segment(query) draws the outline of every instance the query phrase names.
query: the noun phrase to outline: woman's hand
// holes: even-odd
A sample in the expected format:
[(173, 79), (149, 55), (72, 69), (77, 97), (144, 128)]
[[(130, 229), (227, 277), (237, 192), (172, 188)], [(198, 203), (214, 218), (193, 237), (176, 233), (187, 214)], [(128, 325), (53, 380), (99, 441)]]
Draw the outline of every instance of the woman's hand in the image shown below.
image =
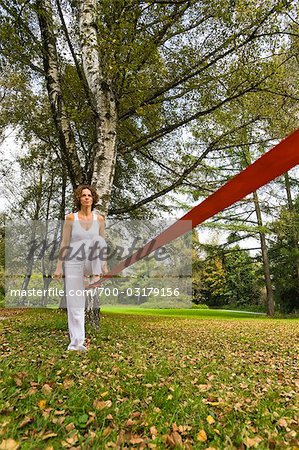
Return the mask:
[(56, 269), (53, 275), (53, 278), (56, 279), (61, 279), (62, 277), (62, 269), (58, 268), (59, 269)]

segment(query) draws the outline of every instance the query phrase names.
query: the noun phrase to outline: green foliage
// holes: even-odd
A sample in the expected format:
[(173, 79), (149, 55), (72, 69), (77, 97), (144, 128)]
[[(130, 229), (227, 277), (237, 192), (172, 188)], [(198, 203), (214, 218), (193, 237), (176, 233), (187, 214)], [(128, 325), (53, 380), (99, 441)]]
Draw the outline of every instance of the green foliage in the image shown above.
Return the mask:
[(229, 298), (229, 303), (242, 306), (243, 305), (254, 305), (258, 304), (260, 295), (260, 286), (257, 268), (255, 261), (249, 254), (248, 252), (242, 249), (237, 245), (230, 248), (230, 251), (225, 256), (224, 263), (227, 276), (227, 286)]
[[(150, 217), (151, 210), (139, 204), (138, 211), (129, 208), (152, 194), (161, 192), (177, 180), (198, 156), (198, 141), (205, 147), (225, 130), (227, 142), (236, 144), (235, 137), (231, 130), (239, 121), (238, 101), (244, 97), (247, 109), (265, 116), (266, 108), (279, 96), (270, 94), (269, 80), (275, 79), (279, 91), (285, 93), (286, 86), (293, 93), (297, 76), (285, 83), (284, 69), (278, 70), (283, 64), (285, 50), (296, 51), (296, 38), (288, 41), (290, 23), (294, 28), (294, 21), (288, 16), (293, 7), (288, 3), (271, 1), (257, 2), (232, 2), (228, 0), (214, 1), (166, 2), (114, 1), (106, 0), (97, 3), (98, 50), (100, 63), (100, 76), (104, 85), (110, 85), (115, 95), (117, 106), (117, 159), (110, 211), (126, 211), (133, 217)], [(24, 141), (48, 142), (51, 153), (61, 154), (46, 91), (46, 81), (43, 66), (43, 51), (37, 14), (42, 3), (27, 2), (22, 6), (18, 0), (2, 0), (1, 5), (0, 37), (1, 41), (1, 88), (5, 93), (0, 120), (1, 129), (11, 125), (18, 129)], [(84, 81), (78, 28), (79, 4), (76, 0), (59, 0), (67, 23), (68, 33), (67, 37), (57, 8), (53, 7), (53, 31), (56, 36), (61, 90), (84, 176), (91, 182), (94, 167), (95, 119), (90, 99)], [(205, 173), (211, 190), (216, 185), (213, 173), (215, 167), (204, 162), (197, 173), (184, 176), (175, 187), (178, 191), (184, 179), (196, 178), (192, 188), (194, 200), (205, 194)], [(182, 136), (191, 124), (199, 125), (194, 149), (182, 145)], [(152, 198), (152, 208), (167, 208), (165, 198)], [(58, 160), (58, 165), (68, 167), (63, 158)], [(263, 97), (257, 90), (261, 88), (268, 91)], [(76, 56), (76, 62), (71, 57), (71, 49)]]
[(260, 299), (260, 282), (258, 268), (253, 258), (251, 258), (248, 252), (238, 246), (231, 247), (225, 253), (220, 246), (215, 245), (211, 246), (203, 246), (206, 252), (204, 257), (199, 258), (195, 254), (193, 265), (193, 301), (196, 303), (205, 303), (210, 306), (240, 305), (241, 306), (258, 304)]
[(210, 306), (215, 306), (224, 305), (229, 302), (229, 292), (227, 286), (227, 282), (225, 269), (222, 261), (219, 256), (215, 255), (216, 256), (210, 256), (209, 259), (204, 262), (203, 269), (201, 273), (202, 281), (202, 285), (200, 289), (200, 294), (203, 302)]
[(299, 310), (299, 250), (298, 246), (299, 226), (299, 196), (292, 211), (286, 208), (281, 208), (280, 214), (278, 220), (273, 223), (274, 240), (271, 245), (269, 251), (271, 265), (271, 269), (273, 276), (273, 282), (275, 289), (275, 296), (278, 308), (284, 313), (293, 313)]
[(192, 307), (192, 309), (200, 309), (198, 310), (205, 309), (209, 309), (208, 305), (204, 304), (193, 304)]

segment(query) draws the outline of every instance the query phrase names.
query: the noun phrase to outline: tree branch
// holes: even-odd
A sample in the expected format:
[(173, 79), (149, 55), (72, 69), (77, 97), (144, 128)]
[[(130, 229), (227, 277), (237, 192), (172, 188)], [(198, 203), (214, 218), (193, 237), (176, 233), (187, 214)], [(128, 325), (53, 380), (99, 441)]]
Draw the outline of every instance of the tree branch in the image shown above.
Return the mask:
[(210, 143), (206, 150), (197, 158), (195, 162), (188, 167), (184, 169), (180, 175), (177, 180), (167, 187), (156, 193), (146, 198), (127, 208), (112, 210), (109, 213), (109, 215), (113, 215), (120, 214), (135, 210), (144, 205), (166, 194), (182, 184), (185, 180), (187, 176), (197, 168), (202, 161), (207, 155), (210, 151), (217, 149), (217, 144), (225, 137), (243, 128), (256, 121), (258, 118), (254, 118), (243, 124), (235, 128), (224, 133), (214, 141)]
[[(235, 44), (223, 53), (214, 58), (206, 64), (198, 69), (198, 64), (194, 65), (185, 76), (177, 78), (156, 90), (156, 91), (152, 93), (138, 105), (130, 108), (119, 116), (119, 120), (124, 120), (135, 114), (137, 109), (153, 103), (155, 99), (172, 89), (199, 75), (220, 60), (243, 47), (258, 37), (256, 34), (261, 25), (276, 11), (277, 6), (274, 6), (258, 23), (244, 41), (237, 45)], [(243, 35), (248, 28), (248, 27), (235, 35), (230, 37), (219, 46), (208, 54), (202, 56), (203, 61), (209, 59), (222, 50), (232, 41), (235, 41), (239, 37)]]

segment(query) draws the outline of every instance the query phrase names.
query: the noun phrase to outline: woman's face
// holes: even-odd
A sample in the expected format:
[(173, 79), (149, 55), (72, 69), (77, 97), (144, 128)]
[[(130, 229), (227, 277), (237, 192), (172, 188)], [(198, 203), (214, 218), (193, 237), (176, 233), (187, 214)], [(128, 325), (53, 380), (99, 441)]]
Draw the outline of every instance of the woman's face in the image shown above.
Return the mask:
[(93, 199), (91, 191), (89, 189), (85, 188), (86, 189), (83, 189), (81, 194), (80, 199), (81, 206), (92, 206), (93, 202)]

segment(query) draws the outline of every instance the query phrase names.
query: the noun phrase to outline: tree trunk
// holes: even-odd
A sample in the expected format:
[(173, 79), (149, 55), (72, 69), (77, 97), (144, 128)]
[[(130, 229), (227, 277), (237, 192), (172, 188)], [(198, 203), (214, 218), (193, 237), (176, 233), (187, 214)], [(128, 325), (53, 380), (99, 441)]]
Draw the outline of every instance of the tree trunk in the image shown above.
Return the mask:
[(61, 152), (62, 160), (68, 171), (74, 189), (78, 185), (87, 181), (82, 169), (76, 149), (75, 141), (63, 99), (60, 81), (59, 67), (54, 29), (52, 9), (51, 4), (49, 0), (38, 0), (37, 5), (37, 14), (42, 38), (43, 60), (44, 69), (46, 76), (46, 80), (48, 95), (51, 107), (52, 115), (59, 139)]
[(103, 67), (104, 62), (100, 60), (97, 37), (98, 33), (97, 26), (97, 13), (96, 0), (81, 0), (80, 7), (80, 17), (79, 24), (81, 40), (83, 67), (88, 86), (91, 92), (94, 103), (94, 109), (96, 112), (95, 120), (96, 140), (93, 150), (92, 160), (90, 166), (92, 172), (91, 179), (97, 190), (100, 200), (98, 210), (105, 216), (107, 215), (111, 193), (115, 168), (116, 156), (116, 137), (117, 115), (116, 102), (111, 82), (106, 75), (104, 77), (105, 68)]
[[(62, 221), (64, 221), (65, 217), (66, 197), (67, 176), (66, 172), (64, 171), (63, 170), (62, 177), (61, 196), (61, 200), (59, 216), (61, 226), (60, 232), (62, 236), (63, 223)], [(66, 292), (64, 279), (63, 277), (64, 289), (64, 295), (60, 297), (59, 309), (65, 309), (67, 308), (66, 297)]]
[[(267, 314), (273, 317), (275, 308), (274, 307), (274, 300), (272, 284), (270, 274), (270, 267), (268, 254), (268, 250), (265, 235), (265, 233), (260, 230), (259, 233), (261, 246), (263, 266), (264, 275), (266, 287), (267, 297)], [(255, 191), (253, 197), (258, 226), (261, 227), (263, 226), (261, 212), (258, 195)]]
[[(82, 57), (84, 74), (94, 103), (93, 107), (95, 124), (95, 133), (96, 137), (94, 145), (92, 157), (89, 166), (90, 178), (96, 189), (99, 196), (99, 204), (97, 208), (105, 217), (107, 216), (113, 181), (116, 159), (116, 132), (117, 118), (116, 103), (111, 81), (104, 75), (103, 58), (100, 62), (98, 43), (97, 16), (97, 8), (96, 0), (81, 0), (80, 5), (80, 13), (79, 26), (81, 42)], [(94, 328), (98, 328), (99, 324), (99, 304), (98, 299), (91, 295), (86, 295), (86, 314), (89, 321)]]

